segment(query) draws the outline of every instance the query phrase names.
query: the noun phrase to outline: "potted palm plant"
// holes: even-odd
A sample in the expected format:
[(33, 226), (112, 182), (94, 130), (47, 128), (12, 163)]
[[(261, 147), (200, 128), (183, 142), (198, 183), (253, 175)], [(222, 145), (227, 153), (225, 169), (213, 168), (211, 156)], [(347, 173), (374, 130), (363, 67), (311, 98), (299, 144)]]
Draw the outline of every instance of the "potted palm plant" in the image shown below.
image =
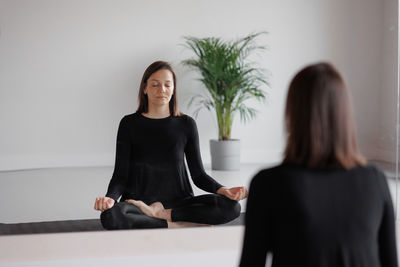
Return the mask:
[(258, 68), (256, 62), (249, 62), (248, 57), (254, 52), (267, 49), (265, 46), (259, 46), (255, 44), (255, 39), (266, 32), (262, 32), (249, 35), (234, 41), (224, 41), (220, 38), (205, 38), (185, 37), (185, 46), (194, 52), (194, 58), (187, 59), (182, 62), (184, 65), (198, 71), (201, 76), (200, 80), (206, 88), (206, 94), (197, 94), (192, 97), (188, 106), (196, 105), (194, 116), (197, 116), (200, 110), (204, 108), (210, 111), (214, 111), (216, 115), (218, 126), (218, 140), (210, 140), (210, 146), (212, 165), (212, 169), (217, 170), (236, 170), (240, 168), (240, 140), (236, 139), (231, 139), (231, 133), (232, 125), (235, 115), (239, 112), (241, 121), (245, 122), (254, 118), (257, 112), (255, 109), (246, 105), (246, 100), (253, 99), (264, 101), (266, 97), (266, 93), (262, 88), (269, 85), (267, 78), (265, 74), (265, 70)]

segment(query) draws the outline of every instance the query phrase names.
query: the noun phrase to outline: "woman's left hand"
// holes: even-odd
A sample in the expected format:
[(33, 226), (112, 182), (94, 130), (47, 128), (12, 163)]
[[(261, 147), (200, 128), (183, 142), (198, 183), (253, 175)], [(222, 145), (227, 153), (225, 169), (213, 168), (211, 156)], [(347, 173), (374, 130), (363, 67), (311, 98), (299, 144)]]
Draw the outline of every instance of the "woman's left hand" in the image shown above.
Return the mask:
[(242, 186), (239, 187), (235, 187), (231, 188), (222, 187), (218, 189), (217, 194), (220, 194), (225, 196), (233, 200), (239, 201), (248, 197), (248, 191), (246, 187)]

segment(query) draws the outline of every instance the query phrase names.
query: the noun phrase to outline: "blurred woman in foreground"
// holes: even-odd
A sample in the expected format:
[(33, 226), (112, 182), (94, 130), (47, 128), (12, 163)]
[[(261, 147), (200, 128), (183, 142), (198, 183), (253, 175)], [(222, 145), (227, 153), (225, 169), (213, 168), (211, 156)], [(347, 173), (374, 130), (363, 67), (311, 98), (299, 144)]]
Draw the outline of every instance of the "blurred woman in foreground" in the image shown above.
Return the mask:
[(349, 94), (340, 73), (329, 63), (319, 63), (304, 68), (295, 76), (290, 85), (287, 98), (285, 114), (287, 137), (287, 143), (282, 164), (273, 168), (263, 170), (254, 177), (250, 186), (246, 212), (245, 233), (240, 266), (265, 266), (267, 252), (272, 253), (272, 266), (321, 267), (335, 266), (368, 267), (397, 267), (394, 212), (391, 198), (384, 173), (376, 167), (367, 163), (357, 148), (355, 126)]

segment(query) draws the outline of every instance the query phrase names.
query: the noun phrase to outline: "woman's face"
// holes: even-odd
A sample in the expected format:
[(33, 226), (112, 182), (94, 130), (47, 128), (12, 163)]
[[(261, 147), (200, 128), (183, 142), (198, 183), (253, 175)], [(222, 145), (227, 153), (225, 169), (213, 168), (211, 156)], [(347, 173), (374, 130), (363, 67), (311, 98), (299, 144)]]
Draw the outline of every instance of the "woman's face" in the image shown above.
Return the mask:
[(170, 101), (174, 91), (174, 84), (173, 75), (170, 70), (162, 69), (151, 75), (147, 81), (146, 89), (145, 87), (144, 92), (148, 96), (149, 106), (157, 106), (168, 105)]

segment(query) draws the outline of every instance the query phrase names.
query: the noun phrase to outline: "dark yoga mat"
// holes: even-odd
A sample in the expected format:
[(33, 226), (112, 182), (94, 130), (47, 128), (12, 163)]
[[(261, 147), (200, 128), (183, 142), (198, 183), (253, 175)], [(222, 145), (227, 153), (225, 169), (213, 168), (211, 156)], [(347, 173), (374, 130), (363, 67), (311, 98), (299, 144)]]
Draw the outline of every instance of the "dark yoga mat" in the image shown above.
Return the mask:
[[(20, 223), (8, 224), (0, 223), (0, 235), (30, 234), (51, 233), (75, 232), (88, 231), (104, 231), (104, 230), (99, 219), (87, 219), (83, 220), (75, 220), (53, 221), (40, 222), (24, 223)], [(228, 223), (220, 225), (218, 226), (225, 226), (244, 225), (244, 213), (241, 213), (239, 217), (232, 221)]]

